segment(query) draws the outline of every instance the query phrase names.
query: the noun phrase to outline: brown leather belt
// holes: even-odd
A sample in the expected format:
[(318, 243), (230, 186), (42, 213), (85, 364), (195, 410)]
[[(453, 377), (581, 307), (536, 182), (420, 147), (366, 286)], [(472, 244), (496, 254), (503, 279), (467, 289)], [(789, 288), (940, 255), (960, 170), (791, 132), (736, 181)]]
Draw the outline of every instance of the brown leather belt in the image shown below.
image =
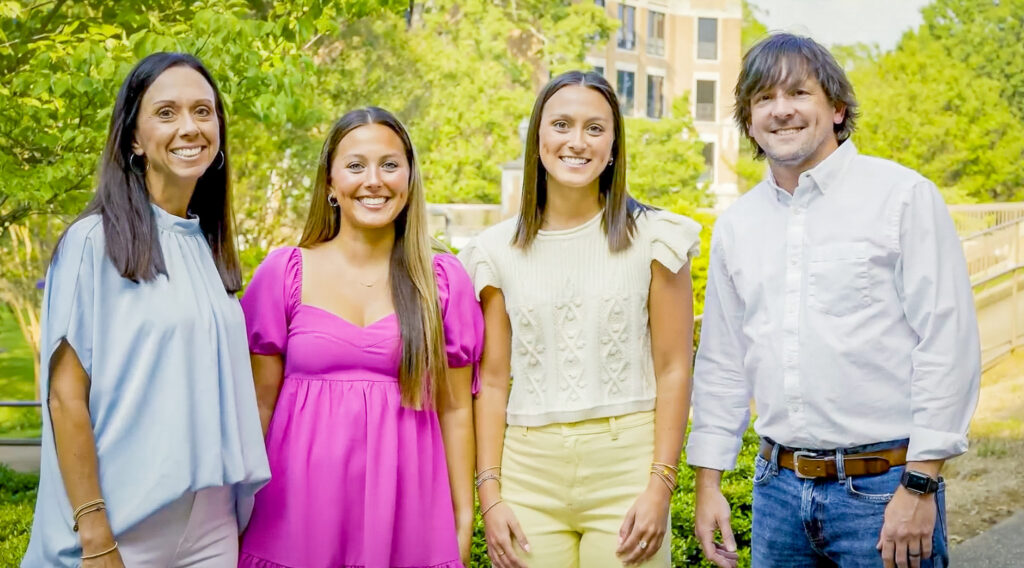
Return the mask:
[[(778, 466), (794, 471), (799, 478), (838, 478), (838, 471), (835, 453), (831, 453), (791, 450), (780, 446), (778, 453)], [(906, 447), (858, 453), (842, 454), (843, 468), (846, 476), (876, 475), (887, 472), (890, 468), (906, 464)], [(774, 444), (762, 439), (760, 449), (760, 456), (770, 462)]]

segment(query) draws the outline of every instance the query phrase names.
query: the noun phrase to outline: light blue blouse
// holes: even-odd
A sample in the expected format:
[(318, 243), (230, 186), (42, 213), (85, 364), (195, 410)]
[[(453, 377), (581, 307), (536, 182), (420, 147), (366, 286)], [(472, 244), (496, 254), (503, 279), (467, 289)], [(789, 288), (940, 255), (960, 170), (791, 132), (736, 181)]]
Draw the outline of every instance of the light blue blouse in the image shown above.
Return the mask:
[[(74, 223), (69, 229), (47, 274), (43, 305), (41, 347), (43, 401), (48, 397), (48, 362), (63, 338), (69, 342), (91, 379), (89, 405), (98, 456), (100, 484), (114, 535), (120, 535), (185, 493), (216, 486), (234, 485), (240, 529), (247, 524), (254, 494), (270, 477), (256, 401), (243, 316), (236, 296), (226, 293), (197, 218), (182, 219), (153, 206), (167, 272), (153, 281), (136, 283), (122, 277), (106, 255), (101, 217), (94, 215)], [(81, 547), (73, 530), (72, 510), (59, 469), (49, 415), (44, 410), (40, 483), (31, 538), (22, 567), (80, 566)]]

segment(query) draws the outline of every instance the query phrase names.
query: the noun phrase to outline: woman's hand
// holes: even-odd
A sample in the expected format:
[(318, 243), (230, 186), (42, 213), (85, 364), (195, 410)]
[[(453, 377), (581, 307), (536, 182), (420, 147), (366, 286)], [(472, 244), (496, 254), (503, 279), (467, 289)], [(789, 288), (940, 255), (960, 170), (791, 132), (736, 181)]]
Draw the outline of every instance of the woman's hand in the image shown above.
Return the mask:
[(461, 526), (457, 526), (457, 536), (460, 558), (464, 566), (468, 568), (470, 564), (471, 547), (473, 528), (472, 521)]
[(650, 559), (661, 547), (667, 530), (671, 493), (666, 485), (658, 477), (652, 476), (647, 488), (637, 499), (627, 513), (619, 532), (620, 545), (616, 553), (625, 565), (638, 564)]
[(485, 507), (486, 512), (484, 516), (485, 532), (488, 554), (493, 565), (497, 568), (528, 568), (526, 563), (515, 552), (514, 543), (518, 544), (520, 548), (526, 552), (530, 550), (527, 540), (511, 508), (505, 502), (499, 502), (488, 509)]

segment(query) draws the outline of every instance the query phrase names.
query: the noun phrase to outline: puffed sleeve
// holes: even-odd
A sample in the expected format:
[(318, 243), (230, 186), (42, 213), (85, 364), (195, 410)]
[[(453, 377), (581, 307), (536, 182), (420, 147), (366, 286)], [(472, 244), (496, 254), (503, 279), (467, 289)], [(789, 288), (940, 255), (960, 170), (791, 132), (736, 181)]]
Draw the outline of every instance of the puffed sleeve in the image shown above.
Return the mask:
[(241, 304), (245, 317), (249, 346), (252, 353), (260, 355), (272, 355), (283, 354), (286, 348), (288, 328), (293, 313), (301, 299), (301, 251), (297, 248), (290, 247), (273, 250), (257, 268), (242, 297)]
[(458, 257), (467, 272), (472, 283), (472, 289), (475, 295), (479, 300), (479, 294), (485, 287), (490, 286), (501, 290), (501, 283), (499, 277), (499, 272), (484, 247), (479, 237), (474, 239), (460, 251)]
[(685, 216), (662, 210), (646, 212), (645, 229), (650, 240), (651, 259), (660, 263), (675, 274), (691, 259), (697, 256), (700, 250), (700, 235), (701, 227), (699, 223)]
[(478, 367), (482, 352), (484, 327), (482, 311), (476, 299), (473, 283), (458, 259), (450, 254), (439, 254), (434, 257), (434, 265), (442, 316), (448, 362), (450, 369), (473, 365), (473, 393), (478, 392)]
[(75, 222), (63, 236), (46, 276), (41, 321), (41, 358), (45, 380), (42, 386), (44, 391), (48, 392), (48, 372), (50, 360), (62, 340), (66, 340), (77, 356), (87, 374), (92, 377), (96, 294), (101, 291), (97, 284), (105, 257), (105, 248), (100, 216), (94, 216)]

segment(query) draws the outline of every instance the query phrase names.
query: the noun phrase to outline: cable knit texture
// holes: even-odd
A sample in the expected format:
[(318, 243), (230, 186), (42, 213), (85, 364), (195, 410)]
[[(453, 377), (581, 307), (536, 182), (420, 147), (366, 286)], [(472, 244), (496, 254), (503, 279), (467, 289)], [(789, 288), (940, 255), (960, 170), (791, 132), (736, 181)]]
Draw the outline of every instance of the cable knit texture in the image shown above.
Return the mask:
[(489, 286), (502, 290), (512, 329), (512, 386), (507, 413), (509, 425), (536, 426), (626, 414), (653, 409), (656, 394), (649, 328), (648, 303), (652, 260), (677, 273), (699, 251), (700, 225), (686, 217), (664, 211), (651, 211), (639, 214), (632, 247), (618, 253), (610, 253), (599, 215), (574, 229), (541, 232), (526, 252), (511, 245), (516, 222), (513, 218), (486, 229), (459, 254), (473, 281), (477, 293)]

